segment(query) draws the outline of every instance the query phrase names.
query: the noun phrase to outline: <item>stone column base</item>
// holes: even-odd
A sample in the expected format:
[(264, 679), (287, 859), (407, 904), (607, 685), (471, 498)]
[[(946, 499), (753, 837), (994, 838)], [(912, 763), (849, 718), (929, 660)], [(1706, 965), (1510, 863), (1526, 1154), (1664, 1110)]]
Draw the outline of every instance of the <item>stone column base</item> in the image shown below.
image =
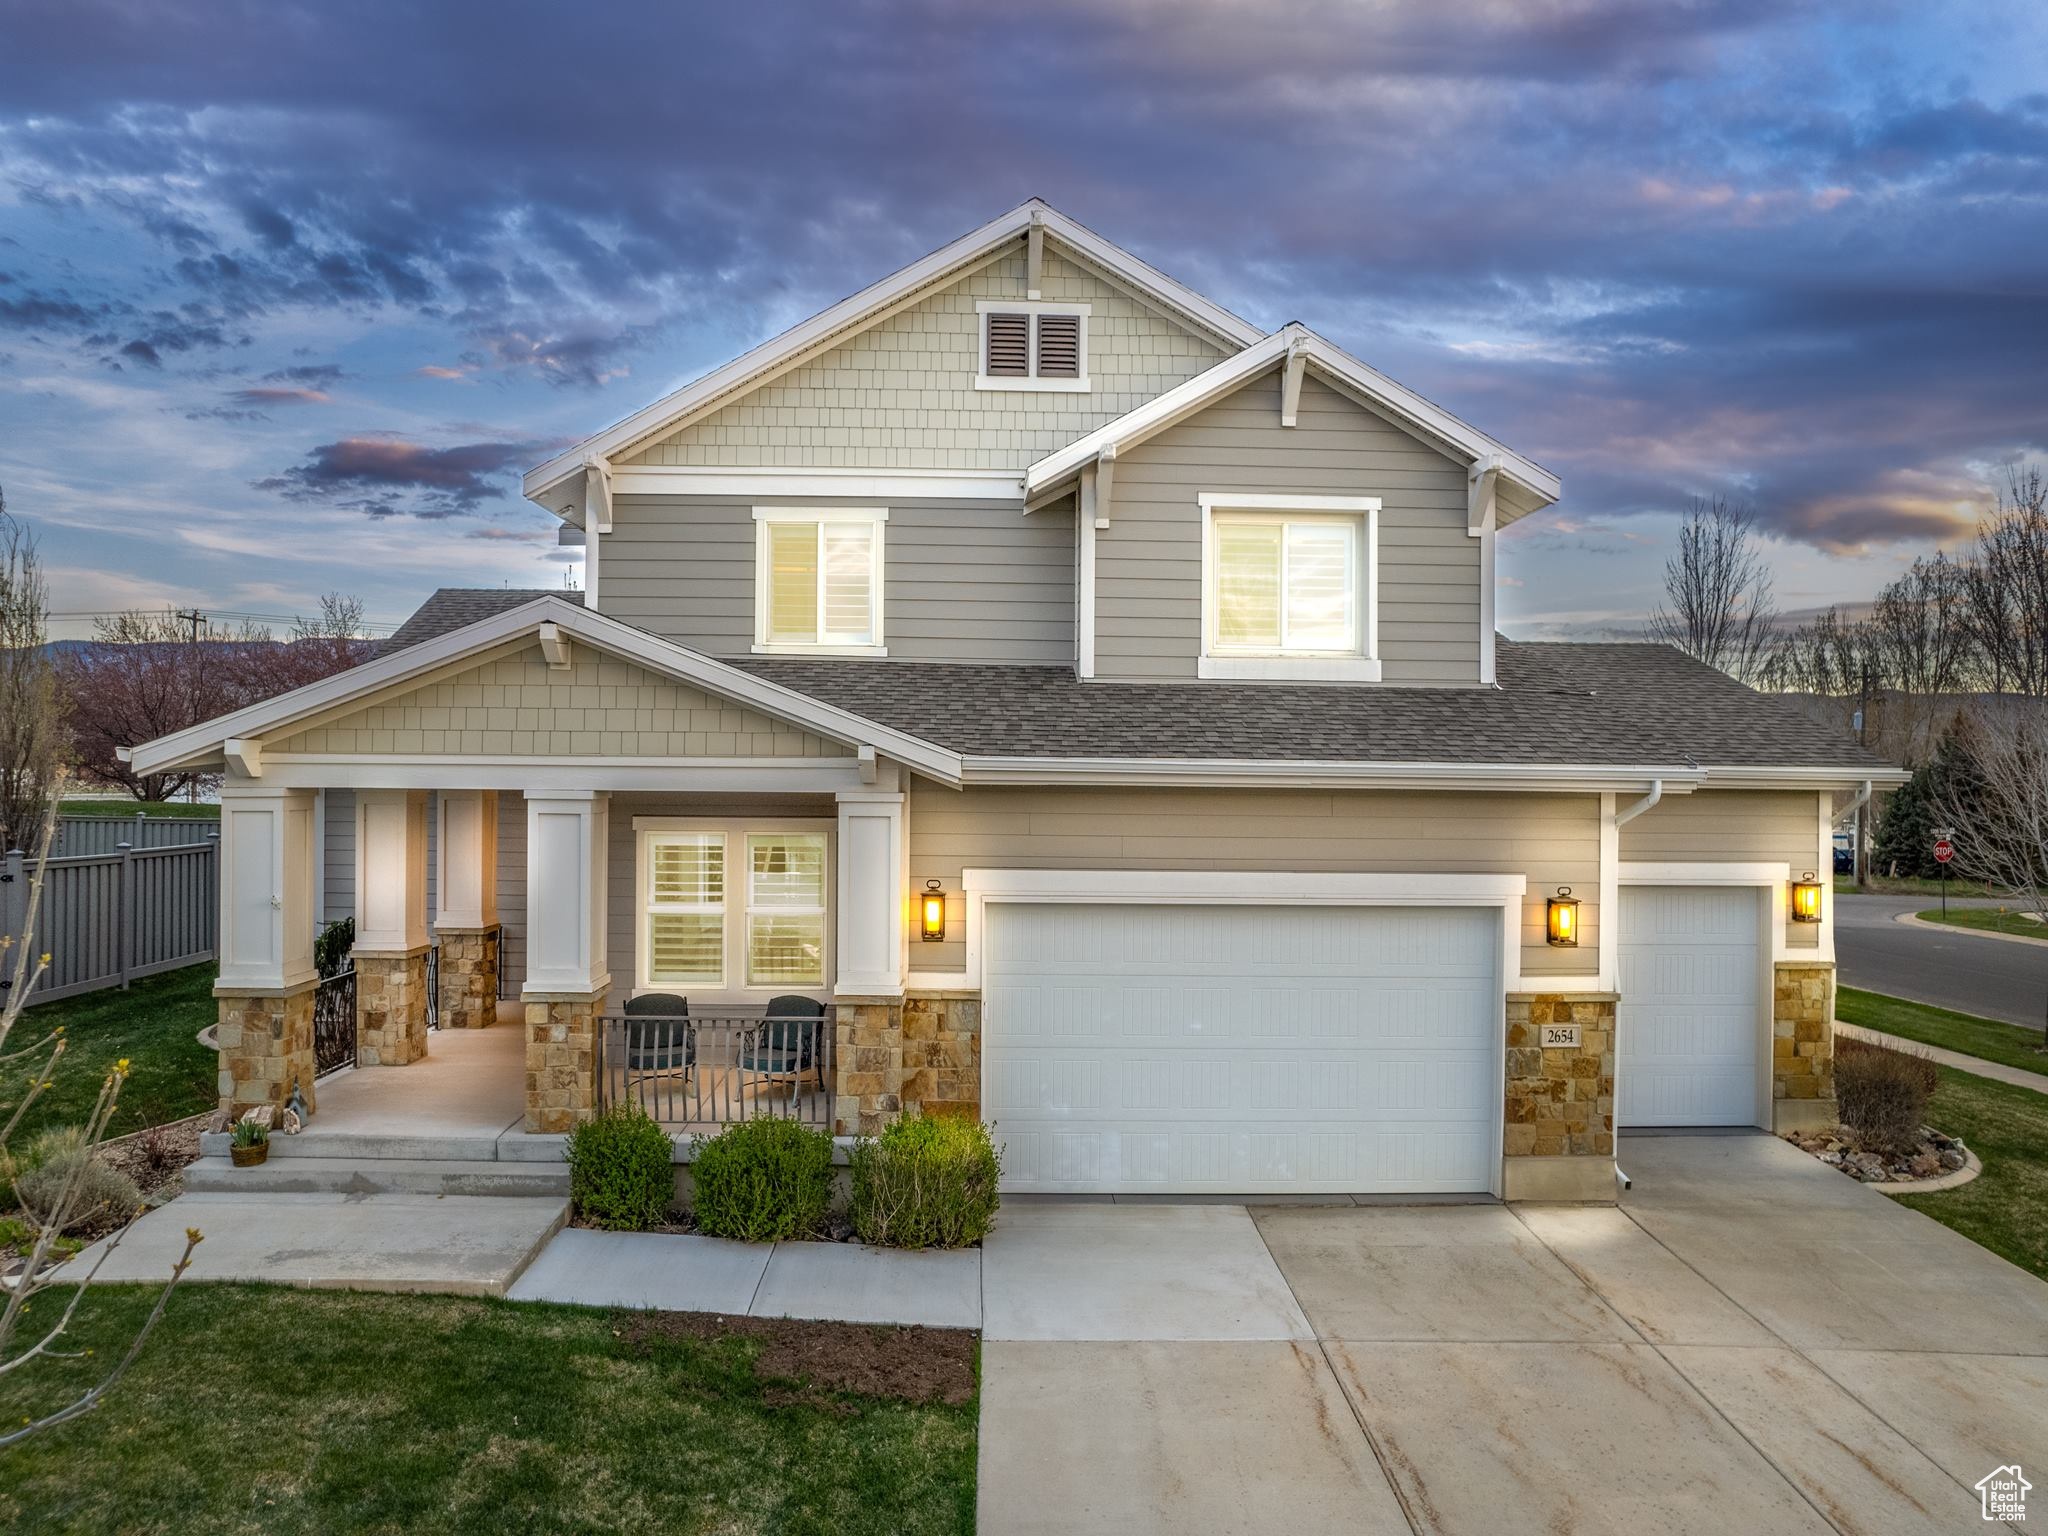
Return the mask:
[(1773, 1101), (1771, 1126), (1774, 1133), (1828, 1129), (1839, 1124), (1839, 1108), (1837, 1099), (1830, 1097), (1810, 1099), (1781, 1098)]
[[(1613, 1202), (1616, 993), (1527, 993), (1507, 995), (1503, 1194), (1507, 1200), (1586, 1201)], [(1575, 1044), (1555, 1044), (1561, 1030), (1576, 1033)]]
[(980, 1118), (981, 1003), (978, 991), (911, 993), (904, 1000), (901, 1019), (902, 1111)]
[[(1834, 1095), (1832, 1034), (1835, 996), (1835, 968), (1833, 964), (1783, 960), (1774, 966), (1772, 1049), (1774, 1126), (1781, 1114), (1799, 1115), (1789, 1105), (1803, 1101), (1832, 1101)], [(1821, 1123), (1810, 1119), (1786, 1125)]]
[(401, 953), (354, 953), (359, 1031), (358, 1066), (405, 1066), (428, 1055), (426, 995), (427, 947)]
[(531, 1133), (565, 1134), (595, 1112), (595, 1057), (598, 1023), (609, 987), (580, 993), (524, 993), (526, 1087), (524, 1130)]
[(281, 1113), (296, 1082), (310, 1110), (315, 1107), (314, 998), (318, 982), (310, 981), (291, 991), (217, 989), (219, 1062), (218, 1087), (221, 1109), (235, 1119), (250, 1108), (271, 1104)]
[(903, 1020), (904, 1006), (901, 998), (873, 997), (838, 999), (833, 1007), (835, 1039), (834, 1127), (836, 1135), (875, 1135), (901, 1113), (904, 1058)]
[(493, 926), (486, 928), (440, 928), (439, 990), (440, 1026), (445, 1029), (486, 1028), (495, 1023), (499, 972), (499, 928)]

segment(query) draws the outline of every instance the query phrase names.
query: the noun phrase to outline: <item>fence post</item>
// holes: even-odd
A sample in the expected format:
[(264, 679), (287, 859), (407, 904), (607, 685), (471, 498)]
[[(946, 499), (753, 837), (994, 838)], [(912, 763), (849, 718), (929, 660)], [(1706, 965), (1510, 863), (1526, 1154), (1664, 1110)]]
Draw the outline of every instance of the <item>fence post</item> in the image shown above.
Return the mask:
[(4, 870), (0, 870), (0, 935), (15, 940), (0, 956), (0, 1002), (4, 1002), (4, 992), (12, 987), (14, 970), (19, 956), (30, 942), (30, 936), (23, 931), (26, 899), (25, 854), (20, 848), (6, 851)]
[(129, 990), (133, 951), (134, 899), (132, 854), (134, 850), (132, 844), (124, 842), (116, 845), (120, 860), (117, 867), (116, 920), (116, 958), (122, 990)]

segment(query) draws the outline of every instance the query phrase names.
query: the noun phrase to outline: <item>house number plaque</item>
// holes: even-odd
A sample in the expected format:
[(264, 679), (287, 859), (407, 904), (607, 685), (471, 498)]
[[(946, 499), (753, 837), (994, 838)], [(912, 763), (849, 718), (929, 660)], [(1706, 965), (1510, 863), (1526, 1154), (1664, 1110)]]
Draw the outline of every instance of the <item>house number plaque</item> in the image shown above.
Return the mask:
[(1547, 1025), (1542, 1027), (1541, 1046), (1547, 1049), (1556, 1048), (1575, 1049), (1580, 1046), (1580, 1027), (1576, 1025)]

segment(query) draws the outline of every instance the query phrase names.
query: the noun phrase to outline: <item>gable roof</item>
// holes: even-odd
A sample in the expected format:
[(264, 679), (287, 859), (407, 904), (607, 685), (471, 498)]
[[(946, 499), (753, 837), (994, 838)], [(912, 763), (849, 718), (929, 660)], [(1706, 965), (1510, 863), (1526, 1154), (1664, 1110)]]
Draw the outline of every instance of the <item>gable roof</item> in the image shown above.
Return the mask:
[(1026, 470), (1026, 500), (1037, 498), (1103, 455), (1135, 445), (1196, 413), (1297, 354), (1321, 376), (1447, 450), (1472, 468), (1496, 466), (1521, 493), (1504, 501), (1502, 524), (1557, 501), (1562, 487), (1556, 475), (1359, 360), (1296, 321), (1278, 331), (1041, 460)]
[(583, 607), (584, 593), (562, 589), (491, 589), (439, 588), (378, 647), (378, 656), (384, 656), (542, 598), (552, 598)]
[(1244, 348), (1263, 339), (1264, 331), (1169, 277), (1035, 197), (985, 225), (836, 304), (556, 456), (524, 475), (523, 494), (561, 516), (563, 484), (580, 475), (588, 459), (609, 459), (724, 403), (775, 373), (877, 321), (913, 297), (948, 283), (1036, 225), (1139, 294), (1225, 342)]

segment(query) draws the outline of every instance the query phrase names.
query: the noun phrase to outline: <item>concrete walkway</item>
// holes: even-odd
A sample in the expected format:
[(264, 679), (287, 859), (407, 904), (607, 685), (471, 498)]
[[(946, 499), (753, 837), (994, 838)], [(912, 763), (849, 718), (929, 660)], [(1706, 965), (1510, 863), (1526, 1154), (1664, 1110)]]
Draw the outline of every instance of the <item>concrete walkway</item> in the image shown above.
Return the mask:
[(1850, 1024), (1836, 1019), (1834, 1026), (1837, 1033), (1853, 1039), (1923, 1054), (1941, 1065), (1974, 1075), (2048, 1094), (2048, 1074), (2028, 1071), (2001, 1063)]
[(1637, 1188), (1625, 1207), (1007, 1207), (986, 1248), (979, 1521), (984, 1536), (1023, 1532), (1498, 1532), (1506, 1529), (1720, 1536), (1752, 1530), (1868, 1535), (1983, 1529), (1972, 1484), (2001, 1464), (2048, 1464), (2048, 1284), (1769, 1136), (1631, 1138), (1626, 1154)]

